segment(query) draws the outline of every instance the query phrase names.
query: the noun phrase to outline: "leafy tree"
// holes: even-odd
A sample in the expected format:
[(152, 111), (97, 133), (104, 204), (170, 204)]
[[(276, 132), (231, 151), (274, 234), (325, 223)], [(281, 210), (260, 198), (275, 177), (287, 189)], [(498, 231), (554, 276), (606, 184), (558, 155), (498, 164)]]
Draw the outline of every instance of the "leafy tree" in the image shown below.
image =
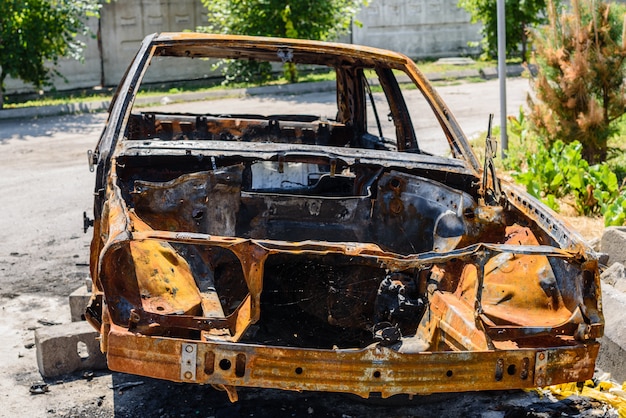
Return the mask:
[(4, 83), (7, 76), (18, 78), (39, 88), (50, 84), (52, 75), (60, 75), (54, 67), (60, 57), (80, 58), (85, 44), (76, 39), (76, 35), (89, 33), (84, 19), (96, 15), (99, 9), (98, 0), (0, 0), (0, 109), (3, 105)]
[[(321, 40), (330, 40), (335, 39), (340, 35), (349, 31), (352, 19), (366, 0), (210, 0), (202, 0), (204, 6), (208, 9), (209, 25), (201, 30), (221, 33)], [(247, 80), (255, 75), (261, 78), (267, 77), (272, 69), (267, 65), (254, 64), (250, 66), (242, 66), (240, 62), (237, 67), (231, 66), (227, 70), (227, 77)], [(292, 82), (298, 80), (294, 65), (287, 63), (285, 70), (285, 76)]]
[[(545, 11), (546, 5), (545, 0), (505, 0), (506, 40), (506, 52), (508, 56), (521, 56), (523, 60), (527, 60), (528, 40), (527, 33), (529, 29), (545, 21)], [(483, 35), (482, 46), (485, 56), (491, 58), (497, 56), (497, 0), (459, 0), (458, 5), (470, 13), (472, 23), (482, 22), (483, 26), (481, 31)]]
[(623, 33), (625, 29), (623, 21), (626, 9), (623, 5), (611, 4), (590, 0), (571, 0), (571, 11), (565, 13), (553, 3), (549, 2), (549, 25), (534, 33), (538, 74), (533, 81), (534, 98), (529, 98), (530, 113), (529, 118), (536, 131), (541, 135), (548, 146), (560, 140), (567, 144), (578, 140), (582, 145), (582, 156), (592, 164), (606, 160), (608, 150), (607, 141), (618, 129), (614, 122), (626, 112), (626, 85), (624, 81), (625, 73), (626, 43)]

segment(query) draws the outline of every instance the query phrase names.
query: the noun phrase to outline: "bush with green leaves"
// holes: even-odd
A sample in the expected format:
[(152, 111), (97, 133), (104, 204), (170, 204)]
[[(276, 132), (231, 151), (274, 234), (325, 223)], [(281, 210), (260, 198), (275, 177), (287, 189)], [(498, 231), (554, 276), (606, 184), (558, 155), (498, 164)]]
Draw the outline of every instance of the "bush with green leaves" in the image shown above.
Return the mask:
[[(518, 116), (509, 116), (507, 127), (509, 146), (504, 159), (500, 162), (500, 168), (509, 171), (515, 180), (526, 187), (527, 192), (540, 200), (557, 212), (561, 211), (561, 204), (569, 204), (581, 215), (604, 215), (605, 226), (617, 226), (626, 225), (626, 178), (618, 175), (626, 169), (626, 165), (620, 157), (598, 164), (591, 165), (582, 157), (582, 146), (578, 141), (567, 144), (557, 140), (549, 149), (530, 125), (529, 119), (521, 107)], [(617, 152), (624, 154), (623, 145), (611, 147)], [(619, 145), (621, 141), (614, 138), (615, 144)], [(626, 134), (626, 118), (623, 130)]]
[[(197, 28), (201, 31), (230, 34), (323, 40), (332, 40), (349, 31), (354, 17), (367, 0), (324, 0), (320, 1), (300, 0), (201, 0), (208, 11), (208, 26)], [(235, 81), (245, 81), (245, 77), (259, 82), (270, 78), (271, 66), (251, 62), (247, 65), (237, 64), (231, 60), (225, 60), (223, 64), (225, 69), (225, 75)], [(292, 82), (296, 82), (298, 76), (293, 64), (285, 63), (285, 76)], [(230, 68), (235, 65), (239, 67)]]
[(534, 138), (525, 113), (523, 106), (520, 106), (517, 117), (510, 115), (507, 118), (507, 135), (510, 139), (506, 151), (506, 158), (502, 160), (503, 169), (514, 171), (520, 171), (526, 159), (526, 155), (530, 146), (534, 144)]
[(63, 76), (54, 68), (60, 57), (81, 59), (84, 45), (76, 36), (89, 33), (86, 19), (92, 16), (97, 16), (100, 6), (98, 0), (0, 0), (0, 110), (3, 106), (4, 84), (6, 77), (18, 78), (39, 88), (51, 84), (52, 75)]
[[(527, 34), (529, 29), (545, 21), (546, 0), (505, 0), (506, 49), (506, 54), (510, 57), (519, 56), (525, 61), (529, 42)], [(481, 44), (485, 58), (493, 58), (497, 56), (497, 0), (459, 0), (458, 5), (470, 13), (472, 23), (483, 23), (481, 31), (483, 38)]]
[(582, 145), (578, 142), (566, 144), (561, 141), (556, 141), (549, 150), (538, 140), (533, 150), (525, 153), (526, 162), (520, 170), (513, 173), (515, 180), (524, 185), (529, 193), (538, 198), (556, 211), (560, 211), (559, 200), (569, 195), (573, 198), (575, 210), (582, 215), (592, 215), (603, 214), (607, 225), (622, 225), (626, 215), (626, 204), (623, 193), (624, 187), (619, 185), (616, 175), (606, 163), (591, 165), (582, 157)]
[[(604, 214), (605, 226), (619, 226), (626, 225), (626, 193), (622, 193), (611, 203), (606, 205), (604, 209)], [(622, 191), (624, 188), (622, 185)]]

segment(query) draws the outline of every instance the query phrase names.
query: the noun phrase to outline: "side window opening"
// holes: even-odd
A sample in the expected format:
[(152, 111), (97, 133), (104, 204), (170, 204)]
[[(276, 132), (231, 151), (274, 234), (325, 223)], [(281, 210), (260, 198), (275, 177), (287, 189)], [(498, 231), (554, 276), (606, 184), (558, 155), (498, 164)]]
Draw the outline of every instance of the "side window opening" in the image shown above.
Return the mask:
[[(364, 137), (370, 142), (374, 141), (384, 143), (384, 148), (401, 151), (446, 157), (452, 157), (450, 146), (440, 123), (424, 94), (416, 86), (404, 72), (386, 68), (364, 69), (366, 112), (366, 133)], [(382, 141), (377, 140), (382, 136)]]

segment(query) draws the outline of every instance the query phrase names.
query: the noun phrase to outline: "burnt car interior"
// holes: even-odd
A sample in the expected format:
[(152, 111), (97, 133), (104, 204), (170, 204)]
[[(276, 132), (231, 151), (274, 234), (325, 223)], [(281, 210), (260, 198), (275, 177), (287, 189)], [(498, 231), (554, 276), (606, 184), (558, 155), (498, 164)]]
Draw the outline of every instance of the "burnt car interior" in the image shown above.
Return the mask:
[[(376, 112), (374, 118), (377, 124), (377, 135), (367, 131), (366, 97), (370, 99), (369, 105), (376, 109), (370, 87), (363, 69), (348, 71), (337, 69), (337, 90), (347, 97), (338, 97), (336, 114), (331, 119), (317, 115), (296, 114), (291, 115), (233, 114), (204, 114), (200, 115), (162, 114), (151, 112), (133, 113), (129, 122), (127, 139), (132, 140), (198, 140), (264, 142), (358, 148), (385, 150), (396, 150), (420, 153), (411, 122), (396, 80), (391, 70), (378, 71), (379, 80), (384, 88), (392, 110), (385, 116), (392, 122), (395, 130), (393, 138), (384, 138), (380, 120), (381, 116)], [(396, 136), (402, 139), (396, 142)], [(371, 94), (365, 95), (366, 90)]]
[[(513, 188), (502, 187), (493, 170), (482, 178), (481, 170), (449, 112), (412, 66), (395, 55), (388, 57), (358, 50), (348, 51), (317, 50), (305, 45), (285, 46), (275, 43), (164, 41), (153, 44), (148, 60), (166, 56), (227, 59), (237, 58), (327, 66), (336, 73), (336, 104), (326, 115), (273, 113), (271, 99), (256, 113), (225, 111), (173, 111), (129, 106), (119, 123), (120, 140), (111, 140), (109, 158), (101, 158), (92, 259), (92, 274), (100, 294), (88, 308), (87, 317), (103, 334), (102, 345), (113, 365), (132, 372), (131, 352), (107, 346), (111, 329), (136, 335), (202, 343), (203, 365), (193, 368), (193, 379), (181, 371), (165, 378), (236, 386), (245, 385), (346, 391), (368, 396), (369, 392), (424, 393), (441, 390), (465, 390), (455, 378), (462, 375), (462, 366), (444, 365), (438, 373), (453, 383), (426, 386), (394, 384), (382, 365), (376, 366), (370, 383), (355, 383), (350, 387), (305, 383), (310, 368), (302, 351), (291, 352), (290, 371), (296, 373), (282, 385), (267, 378), (253, 378), (259, 347), (355, 352), (374, 348), (402, 355), (501, 351), (480, 388), (529, 387), (566, 379), (558, 373), (564, 359), (549, 373), (536, 352), (570, 346), (579, 355), (577, 377), (593, 373), (593, 363), (582, 353), (598, 351), (594, 341), (601, 335), (602, 314), (597, 304), (599, 285), (596, 261), (588, 256), (582, 243), (537, 202)], [(429, 118), (448, 147), (445, 155), (434, 155), (421, 132), (422, 118)], [(409, 110), (407, 94), (420, 95), (431, 107), (416, 114)], [(211, 342), (253, 347), (225, 354)], [(401, 86), (408, 77), (418, 87), (405, 94)], [(96, 152), (104, 156), (105, 139)]]

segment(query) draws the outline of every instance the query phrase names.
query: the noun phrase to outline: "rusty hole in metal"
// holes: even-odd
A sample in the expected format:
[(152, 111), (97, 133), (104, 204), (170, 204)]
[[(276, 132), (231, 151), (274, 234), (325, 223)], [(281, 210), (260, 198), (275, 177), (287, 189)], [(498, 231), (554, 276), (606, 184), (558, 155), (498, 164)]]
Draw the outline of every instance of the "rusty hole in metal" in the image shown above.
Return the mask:
[(213, 374), (214, 370), (215, 355), (214, 352), (210, 351), (205, 353), (205, 355), (204, 370), (207, 375), (209, 375)]
[(159, 311), (163, 311), (166, 309), (162, 306), (156, 306), (156, 310)]
[(192, 216), (195, 220), (199, 220), (203, 218), (204, 216), (204, 211), (196, 209), (195, 208), (192, 212)]
[(507, 374), (511, 376), (515, 375), (517, 371), (516, 365), (512, 364), (507, 367)]
[(504, 367), (504, 360), (502, 359), (498, 359), (496, 363), (495, 376), (495, 380), (497, 381), (501, 381), (503, 377)]
[(393, 178), (390, 182), (390, 186), (394, 189), (398, 189), (400, 186), (400, 180), (396, 178)]
[(246, 362), (246, 358), (245, 354), (241, 353), (240, 353), (236, 355), (235, 370), (235, 375), (238, 377), (243, 377), (245, 374)]
[(452, 370), (448, 370), (446, 373), (447, 378), (448, 377), (452, 377), (453, 376), (453, 372)]
[(223, 359), (221, 361), (220, 359), (219, 365), (220, 369), (226, 371), (230, 369), (232, 365), (229, 359)]
[(303, 373), (303, 369), (300, 367), (296, 367), (295, 369), (295, 373), (298, 375), (302, 374)]
[(520, 373), (520, 377), (522, 380), (526, 380), (528, 378), (529, 370), (529, 365), (530, 363), (529, 358), (525, 357), (522, 361), (522, 370)]
[(381, 372), (377, 370), (375, 372), (374, 370), (373, 377), (376, 378), (380, 378), (381, 376)]

